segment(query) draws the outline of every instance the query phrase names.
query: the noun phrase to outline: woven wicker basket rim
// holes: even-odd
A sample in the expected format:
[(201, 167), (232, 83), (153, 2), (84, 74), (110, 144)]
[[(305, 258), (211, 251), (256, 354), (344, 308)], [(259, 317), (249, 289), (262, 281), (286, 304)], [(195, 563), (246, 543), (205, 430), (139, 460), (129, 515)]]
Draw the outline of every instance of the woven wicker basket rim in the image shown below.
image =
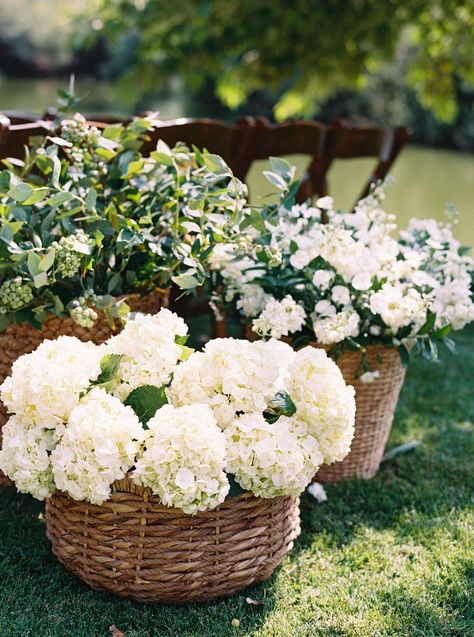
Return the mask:
[[(163, 295), (170, 291), (164, 288), (156, 287), (154, 289), (146, 292), (146, 294), (141, 294), (139, 291), (113, 297), (118, 301), (130, 302), (146, 299), (152, 295)], [(27, 321), (15, 322), (8, 324), (4, 330), (0, 330), (0, 336), (4, 333), (8, 331), (8, 328), (13, 327), (27, 326), (29, 328), (33, 330), (41, 330), (42, 326), (48, 319), (69, 320), (71, 318), (66, 316), (62, 317), (46, 310), (45, 313), (45, 318), (40, 327), (36, 327)], [(99, 308), (98, 312), (103, 312)], [(136, 311), (131, 308), (132, 312)], [(94, 331), (92, 327), (90, 331)]]
[[(162, 503), (160, 497), (152, 492), (150, 488), (135, 483), (129, 475), (124, 478), (113, 482), (111, 486), (111, 497), (103, 503), (106, 504), (114, 500), (114, 495), (126, 494), (139, 497), (154, 505), (155, 508), (165, 511), (178, 513), (192, 517), (192, 514), (186, 514), (180, 509), (168, 506)], [(274, 498), (261, 498), (250, 491), (245, 491), (234, 496), (227, 496), (225, 500), (217, 507), (203, 511), (198, 511), (196, 514), (211, 513), (230, 503), (230, 501), (235, 502), (247, 500), (253, 498), (264, 501), (276, 500), (288, 497), (289, 496), (277, 496)], [(68, 498), (73, 499), (69, 494), (58, 489), (54, 494)], [(75, 501), (79, 504), (83, 504), (86, 507), (102, 506), (92, 504), (84, 500), (81, 501)]]

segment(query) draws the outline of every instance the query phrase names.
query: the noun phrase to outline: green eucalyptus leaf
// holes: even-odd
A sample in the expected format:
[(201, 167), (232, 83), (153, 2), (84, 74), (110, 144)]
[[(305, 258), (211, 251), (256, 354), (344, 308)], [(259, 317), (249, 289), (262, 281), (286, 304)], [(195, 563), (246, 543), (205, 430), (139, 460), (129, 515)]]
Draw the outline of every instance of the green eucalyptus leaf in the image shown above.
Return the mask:
[(8, 195), (15, 200), (21, 203), (25, 201), (31, 197), (34, 191), (33, 187), (29, 184), (25, 183), (18, 183), (18, 184), (10, 188)]
[(33, 277), (34, 287), (39, 288), (46, 286), (48, 283), (48, 277), (47, 272), (43, 271)]
[(41, 273), (40, 267), (41, 259), (35, 252), (31, 251), (28, 253), (27, 264), (28, 270), (31, 276), (34, 277)]
[(55, 251), (54, 249), (50, 249), (46, 255), (41, 259), (39, 265), (38, 263), (38, 268), (41, 273), (45, 273), (46, 272), (51, 268), (54, 263), (55, 257)]
[(173, 282), (181, 289), (186, 290), (193, 289), (199, 286), (200, 282), (194, 275), (186, 274), (182, 274), (184, 275), (179, 275), (172, 277)]

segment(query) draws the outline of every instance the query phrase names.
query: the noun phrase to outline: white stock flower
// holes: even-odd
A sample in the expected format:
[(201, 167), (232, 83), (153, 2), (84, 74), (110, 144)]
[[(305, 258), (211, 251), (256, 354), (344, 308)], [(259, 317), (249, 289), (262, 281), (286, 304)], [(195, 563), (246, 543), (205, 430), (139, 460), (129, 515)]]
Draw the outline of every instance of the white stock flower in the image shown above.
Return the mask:
[(135, 458), (145, 437), (145, 432), (132, 408), (124, 406), (119, 399), (106, 393), (103, 389), (96, 388), (86, 395), (72, 411), (66, 428), (61, 440), (51, 454), (51, 461), (55, 483), (57, 488), (67, 493), (75, 500), (86, 500), (94, 504), (100, 504), (109, 498), (112, 484), (115, 480), (122, 479), (135, 462)]
[(176, 408), (170, 405), (163, 406), (148, 423), (149, 431), (145, 450), (137, 462), (133, 477), (134, 481), (151, 489), (153, 493), (159, 496), (165, 505), (182, 509), (186, 513), (190, 514), (214, 508), (223, 502), (230, 487), (225, 471), (226, 461), (226, 452), (225, 437), (217, 424), (211, 409), (207, 405), (195, 404)]
[(418, 291), (406, 285), (396, 285), (389, 283), (385, 283), (380, 290), (372, 295), (369, 302), (370, 310), (381, 317), (386, 326), (390, 328), (394, 333), (400, 328), (408, 326), (412, 324), (419, 327), (425, 322), (426, 314), (426, 302)]
[(436, 313), (436, 327), (443, 327), (451, 323), (453, 330), (461, 330), (469, 323), (474, 321), (474, 303), (471, 297), (471, 291), (469, 286), (464, 285), (458, 280), (449, 280), (437, 287), (430, 296), (431, 302), (430, 309)]
[(253, 320), (252, 327), (253, 331), (263, 336), (269, 336), (277, 339), (299, 331), (303, 327), (306, 317), (306, 313), (303, 307), (296, 302), (289, 294), (281, 302), (273, 298), (268, 300), (263, 311), (258, 318)]
[(296, 417), (307, 425), (308, 432), (317, 439), (325, 463), (329, 463), (342, 460), (349, 451), (354, 432), (355, 407), (354, 388), (346, 384), (338, 367), (327, 355), (323, 349), (307, 346), (297, 352), (289, 368), (290, 378), (286, 385), (286, 390), (296, 406)]
[(21, 419), (45, 428), (52, 428), (68, 419), (70, 412), (77, 403), (80, 395), (100, 373), (100, 360), (103, 355), (103, 349), (91, 343), (85, 343), (74, 337), (62, 336), (55, 340), (46, 340), (32, 353), (21, 356), (13, 365), (11, 374), (0, 387), (1, 397), (9, 412), (16, 414)]
[(238, 483), (245, 489), (251, 490), (257, 497), (270, 498), (285, 495), (298, 495), (309, 483), (322, 462), (323, 458), (316, 438), (309, 435), (307, 426), (296, 419), (282, 416), (275, 423), (270, 424), (258, 413), (249, 413), (236, 418), (225, 431), (227, 441), (228, 455), (227, 470), (234, 475)]
[(313, 285), (322, 291), (326, 290), (334, 277), (333, 271), (320, 269), (315, 271), (312, 280)]
[(366, 290), (370, 288), (372, 283), (371, 276), (367, 273), (360, 273), (355, 275), (352, 279), (351, 283), (353, 288), (357, 290), (362, 291)]
[(254, 317), (261, 313), (270, 297), (270, 295), (265, 292), (261, 286), (254, 284), (243, 284), (240, 291), (240, 296), (236, 304), (237, 309), (242, 311), (243, 315), (247, 317)]
[(333, 316), (337, 314), (337, 310), (335, 306), (329, 301), (324, 299), (317, 302), (314, 309), (314, 312), (322, 317), (326, 317)]
[(178, 366), (168, 392), (168, 398), (173, 405), (178, 406), (200, 403), (209, 405), (213, 410), (218, 425), (223, 429), (234, 419), (237, 412), (263, 412), (274, 395), (282, 389), (287, 366), (295, 355), (293, 350), (289, 345), (275, 340), (250, 342), (245, 340), (227, 338), (213, 340), (207, 343), (203, 351), (192, 354), (187, 361)]
[(380, 372), (381, 371), (378, 370), (374, 371), (367, 371), (362, 374), (359, 378), (359, 379), (362, 383), (369, 384), (373, 382), (380, 377)]
[(333, 301), (339, 305), (345, 306), (350, 304), (351, 299), (350, 298), (350, 293), (348, 287), (337, 285), (332, 288), (331, 293), (331, 297)]
[(55, 430), (47, 430), (35, 425), (28, 425), (13, 415), (3, 427), (2, 432), (3, 440), (0, 452), (0, 469), (14, 482), (17, 489), (21, 492), (30, 494), (37, 499), (42, 500), (52, 495), (55, 489), (50, 460), (50, 453), (57, 441), (57, 436)]
[(317, 341), (322, 344), (327, 345), (341, 342), (349, 337), (356, 338), (359, 334), (359, 326), (360, 320), (357, 312), (350, 310), (344, 310), (334, 315), (324, 318), (320, 318), (316, 312), (311, 315), (313, 322), (313, 328)]
[(182, 318), (167, 309), (161, 309), (157, 314), (153, 315), (138, 314), (126, 324), (122, 332), (108, 340), (106, 344), (106, 353), (120, 354), (124, 357), (120, 363), (118, 374), (122, 382), (116, 389), (114, 394), (123, 399), (134, 389), (143, 385), (152, 385), (160, 387), (168, 383), (183, 354), (183, 349), (181, 345), (175, 342), (176, 337), (182, 337), (187, 335), (188, 329)]

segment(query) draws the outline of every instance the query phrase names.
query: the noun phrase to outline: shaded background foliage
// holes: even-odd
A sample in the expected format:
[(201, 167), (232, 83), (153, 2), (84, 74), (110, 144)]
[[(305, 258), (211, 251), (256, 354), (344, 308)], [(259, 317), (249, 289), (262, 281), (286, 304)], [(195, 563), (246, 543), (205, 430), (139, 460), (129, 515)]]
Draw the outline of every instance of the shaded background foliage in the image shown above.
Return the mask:
[(239, 112), (273, 115), (278, 119), (316, 115), (323, 120), (342, 115), (358, 121), (370, 120), (390, 125), (408, 124), (415, 130), (415, 142), (467, 150), (474, 149), (474, 66), (471, 53), (474, 45), (474, 9), (472, 3), (453, 0), (403, 0), (347, 2), (343, 0), (260, 0), (177, 0), (171, 3), (164, 0), (48, 0), (3, 0), (0, 7), (0, 71), (7, 75), (75, 73), (118, 80), (131, 109), (145, 108), (157, 90), (174, 91), (177, 83), (208, 106), (209, 113), (223, 117)]

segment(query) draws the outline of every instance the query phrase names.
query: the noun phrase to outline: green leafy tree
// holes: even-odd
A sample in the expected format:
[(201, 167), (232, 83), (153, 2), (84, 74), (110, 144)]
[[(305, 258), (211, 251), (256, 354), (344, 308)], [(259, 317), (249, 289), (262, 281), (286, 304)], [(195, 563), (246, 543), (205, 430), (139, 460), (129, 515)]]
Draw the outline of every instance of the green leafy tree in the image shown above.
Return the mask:
[(94, 7), (94, 29), (117, 43), (128, 37), (136, 46), (134, 62), (127, 72), (127, 82), (131, 73), (143, 90), (151, 89), (178, 72), (189, 88), (196, 89), (211, 79), (221, 101), (231, 108), (238, 108), (253, 93), (264, 90), (275, 95), (274, 113), (277, 119), (314, 114), (326, 99), (341, 89), (358, 89), (365, 85), (367, 78), (385, 62), (391, 60), (402, 37), (408, 37), (414, 53), (406, 80), (415, 87), (422, 104), (433, 110), (439, 119), (450, 122), (456, 115), (456, 93), (462, 83), (474, 84), (474, 73), (471, 56), (474, 40), (474, 5), (453, 0), (392, 0), (385, 2), (373, 0), (295, 0), (288, 2), (281, 0), (177, 0), (171, 3), (164, 0), (96, 0)]

